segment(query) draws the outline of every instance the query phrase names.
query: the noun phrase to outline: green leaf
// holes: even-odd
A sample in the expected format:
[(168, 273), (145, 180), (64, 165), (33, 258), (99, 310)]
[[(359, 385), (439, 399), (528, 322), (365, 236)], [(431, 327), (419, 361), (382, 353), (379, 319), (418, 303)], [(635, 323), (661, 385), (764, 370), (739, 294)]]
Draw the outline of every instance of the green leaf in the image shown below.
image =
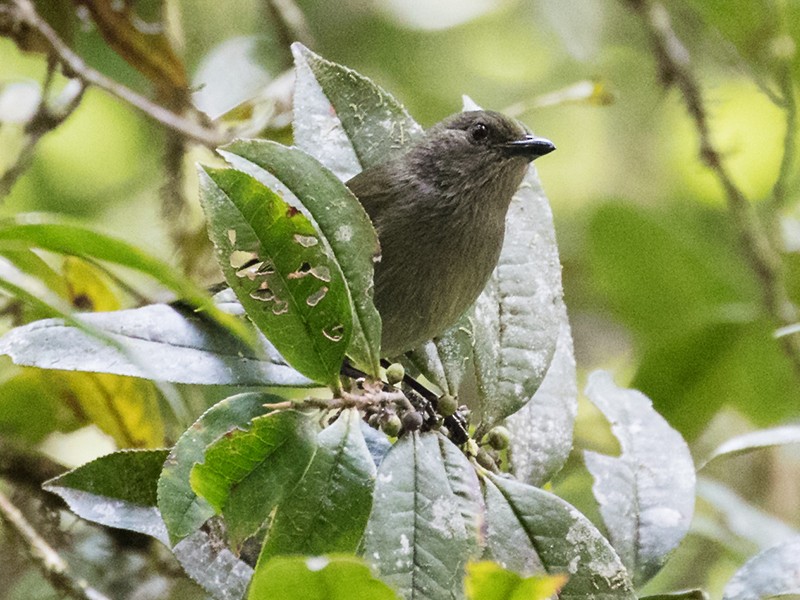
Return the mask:
[(561, 283), (561, 266), (559, 261), (551, 210), (534, 167), (530, 166), (527, 174), (511, 203), (506, 221), (506, 236), (498, 265), (486, 288), (476, 302), (474, 318), (474, 368), (478, 385), (477, 415), (484, 427), (488, 427), (513, 414), (531, 399), (543, 381), (553, 357), (562, 323), (567, 323)]
[(372, 505), (372, 495), (376, 474), (376, 468), (368, 449), (360, 428), (361, 419), (357, 409), (348, 409), (340, 414), (337, 420), (317, 436), (317, 451), (307, 470), (296, 487), (279, 506), (271, 525), (259, 559), (260, 564), (280, 554), (300, 554), (313, 555), (337, 552), (355, 552), (362, 537)]
[(720, 457), (728, 457), (748, 453), (760, 449), (791, 444), (800, 444), (800, 427), (788, 425), (784, 426), (749, 432), (727, 440), (714, 449), (700, 465), (698, 470), (703, 468), (710, 462)]
[(400, 438), (384, 458), (380, 466), (374, 494), (375, 500), (364, 538), (364, 557), (377, 568), (380, 575), (406, 598), (425, 598), (429, 600), (462, 598), (461, 583), (466, 562), (471, 558), (476, 546), (471, 529), (463, 517), (481, 512), (481, 506), (468, 507), (469, 496), (464, 494), (461, 484), (451, 484), (452, 468), (462, 469), (453, 462), (449, 471), (445, 464), (454, 460), (452, 456), (444, 457), (438, 434), (414, 432)]
[(638, 391), (618, 388), (608, 372), (596, 371), (589, 376), (586, 394), (611, 423), (613, 433), (620, 443), (622, 455), (615, 457), (585, 451), (586, 466), (594, 478), (593, 491), (612, 544), (638, 586), (643, 585), (659, 571), (669, 552), (676, 548), (688, 531), (694, 510), (695, 472), (691, 455), (685, 442), (652, 407), (650, 400)]
[(316, 229), (305, 216), (251, 176), (231, 169), (218, 170), (201, 168), (201, 201), (208, 219), (209, 235), (215, 246), (218, 261), (229, 284), (253, 321), (293, 367), (308, 377), (336, 388), (339, 384), (339, 372), (352, 332), (352, 310), (339, 263), (327, 253)]
[[(0, 354), (10, 355), (16, 364), (52, 369), (106, 373), (188, 384), (306, 386), (313, 383), (286, 364), (272, 346), (262, 338), (260, 350), (250, 347), (211, 320), (180, 307), (154, 304), (142, 308), (104, 313), (90, 313), (73, 316), (74, 322), (87, 326), (84, 330), (62, 319), (46, 319), (13, 329), (0, 339)], [(92, 335), (94, 331), (100, 332), (103, 336)], [(116, 344), (110, 346), (106, 337)]]
[(204, 462), (194, 465), (190, 478), (191, 488), (224, 517), (233, 544), (237, 547), (247, 538), (260, 529), (272, 511), (292, 490), (303, 475), (314, 454), (316, 447), (316, 432), (311, 418), (295, 411), (280, 411), (253, 419), (247, 429), (236, 429), (227, 433), (206, 450)]
[(393, 97), (369, 79), (344, 66), (326, 60), (315, 54), (299, 43), (293, 43), (292, 48), (295, 59), (296, 78), (294, 100), (294, 139), (297, 146), (315, 157), (345, 182), (364, 169), (383, 162), (401, 153), (424, 134), (422, 129)]
[(249, 600), (279, 599), (284, 600), (399, 600), (398, 596), (384, 583), (374, 577), (369, 568), (361, 560), (351, 556), (321, 556), (317, 557), (276, 557), (257, 567), (248, 596)]
[(403, 359), (408, 361), (428, 379), (433, 382), (445, 393), (457, 396), (463, 379), (469, 372), (471, 367), (470, 363), (473, 359), (472, 355), (473, 333), (472, 314), (469, 312), (460, 318), (458, 322), (441, 336), (407, 353)]
[(800, 571), (797, 567), (797, 558), (800, 554), (800, 536), (791, 540), (775, 546), (760, 553), (748, 561), (736, 573), (726, 585), (723, 592), (723, 600), (758, 600), (768, 596), (788, 594), (800, 594)]
[(552, 478), (563, 466), (570, 454), (573, 444), (573, 431), (577, 410), (577, 374), (570, 328), (565, 316), (558, 339), (554, 356), (543, 381), (529, 402), (517, 412), (506, 419), (505, 424), (511, 434), (509, 449), (509, 459), (512, 471), (518, 480), (540, 487)]
[(468, 564), (465, 582), (465, 588), (467, 600), (546, 600), (556, 594), (563, 586), (568, 578), (564, 575), (551, 575), (523, 577), (516, 573), (503, 568), (499, 564), (489, 561), (482, 561)]
[(588, 597), (601, 598), (626, 598), (632, 600), (636, 597), (629, 577), (621, 561), (608, 542), (586, 517), (562, 499), (541, 489), (488, 473), (483, 480), (487, 514), (488, 541), (487, 556), (513, 570), (525, 574), (531, 573), (566, 574), (569, 580), (559, 595), (560, 600), (582, 600)]
[(240, 321), (220, 311), (213, 303), (206, 293), (172, 267), (125, 242), (66, 221), (49, 216), (35, 215), (21, 215), (12, 220), (0, 221), (0, 247), (15, 250), (36, 247), (53, 252), (109, 262), (141, 272), (153, 278), (174, 292), (182, 299), (204, 312), (246, 342), (252, 341), (252, 334)]
[[(364, 209), (349, 189), (315, 159), (301, 150), (262, 140), (235, 141), (224, 148), (222, 154), (233, 166), (254, 176), (295, 207), (305, 209), (316, 224), (322, 241), (341, 268), (353, 308), (353, 334), (347, 354), (376, 378), (379, 374), (381, 321), (372, 301), (374, 262), (380, 251), (377, 235)], [(265, 176), (264, 170), (275, 177)], [(261, 169), (253, 169), (251, 165), (257, 165)], [(236, 158), (243, 157), (247, 163)]]
[(168, 454), (168, 450), (149, 450), (143, 451), (123, 450), (99, 458), (44, 483), (42, 488), (60, 496), (79, 517), (107, 526), (134, 531), (154, 537), (165, 544), (169, 543), (166, 529), (157, 508), (156, 486), (161, 469)]
[(278, 397), (263, 393), (253, 392), (228, 397), (216, 404), (208, 410), (180, 437), (167, 458), (158, 482), (158, 505), (173, 545), (194, 532), (216, 513), (213, 507), (204, 499), (196, 495), (190, 484), (190, 474), (194, 464), (203, 460), (206, 447), (234, 428), (247, 426), (250, 420), (267, 412), (263, 404), (280, 401)]

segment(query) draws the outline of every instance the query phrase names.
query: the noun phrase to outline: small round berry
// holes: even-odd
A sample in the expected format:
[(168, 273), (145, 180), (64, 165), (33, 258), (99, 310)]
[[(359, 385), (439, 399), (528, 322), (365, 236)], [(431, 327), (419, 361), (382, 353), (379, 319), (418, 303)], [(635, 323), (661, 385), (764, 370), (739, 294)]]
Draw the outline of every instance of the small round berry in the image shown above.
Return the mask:
[(402, 427), (402, 420), (395, 414), (393, 414), (390, 416), (381, 423), (381, 428), (383, 432), (387, 435), (391, 437), (397, 437)]
[(455, 414), (458, 408), (458, 403), (455, 397), (449, 394), (445, 394), (438, 399), (437, 409), (440, 415), (447, 417)]
[(510, 433), (508, 429), (502, 426), (496, 426), (489, 431), (486, 435), (486, 440), (491, 447), (496, 450), (502, 450), (508, 447), (510, 439)]
[(387, 380), (390, 385), (395, 385), (399, 383), (404, 379), (405, 373), (403, 365), (399, 363), (394, 363), (386, 368), (386, 376)]
[(423, 423), (423, 416), (417, 411), (408, 411), (403, 415), (402, 420), (403, 428), (408, 431), (413, 431), (417, 430), (421, 428)]

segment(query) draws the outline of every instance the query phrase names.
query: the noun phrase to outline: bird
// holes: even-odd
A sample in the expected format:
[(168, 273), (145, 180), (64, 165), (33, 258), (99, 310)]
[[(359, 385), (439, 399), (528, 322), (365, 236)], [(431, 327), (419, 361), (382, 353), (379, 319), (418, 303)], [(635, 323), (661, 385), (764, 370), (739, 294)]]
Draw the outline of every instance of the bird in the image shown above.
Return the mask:
[(423, 138), (402, 154), (366, 169), (345, 183), (369, 215), (377, 233), (381, 252), (374, 271), (374, 302), (382, 321), (381, 356), (396, 357), (442, 334), (464, 314), (480, 295), (498, 262), (504, 241), (506, 215), (513, 196), (520, 185), (531, 161), (556, 149), (552, 141), (534, 135), (518, 121), (495, 111), (473, 110), (451, 115), (427, 130)]

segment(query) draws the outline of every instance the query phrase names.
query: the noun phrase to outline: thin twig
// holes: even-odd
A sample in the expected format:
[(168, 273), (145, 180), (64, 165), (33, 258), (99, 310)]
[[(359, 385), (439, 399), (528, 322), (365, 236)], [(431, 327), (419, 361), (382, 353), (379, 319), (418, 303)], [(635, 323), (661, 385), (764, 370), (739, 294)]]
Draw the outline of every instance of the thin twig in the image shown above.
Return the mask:
[(173, 112), (104, 75), (86, 64), (84, 60), (70, 49), (50, 26), (38, 13), (30, 0), (12, 0), (13, 6), (10, 16), (18, 28), (26, 26), (38, 32), (49, 47), (52, 54), (62, 65), (67, 74), (102, 89), (142, 111), (152, 119), (194, 141), (212, 149), (231, 140), (219, 130), (206, 127)]
[[(763, 295), (762, 300), (767, 311), (779, 325), (788, 325), (797, 321), (797, 309), (790, 300), (786, 290), (781, 261), (751, 204), (734, 181), (712, 141), (707, 114), (700, 86), (695, 74), (691, 69), (689, 53), (673, 30), (669, 14), (660, 2), (647, 0), (626, 0), (627, 4), (640, 16), (649, 36), (661, 77), (665, 85), (673, 85), (678, 88), (699, 135), (701, 159), (715, 176), (725, 192), (728, 208), (742, 243), (742, 249), (749, 264), (760, 281)], [(780, 338), (784, 349), (798, 374), (800, 374), (800, 339), (797, 335)]]
[(107, 596), (91, 587), (86, 581), (72, 574), (63, 558), (44, 540), (27, 520), (18, 508), (0, 491), (0, 520), (4, 521), (19, 537), (26, 546), (28, 553), (48, 581), (59, 591), (71, 597), (81, 600), (109, 600)]
[(362, 394), (354, 394), (346, 392), (342, 392), (340, 397), (330, 399), (314, 398), (308, 398), (297, 401), (288, 401), (269, 404), (264, 404), (265, 408), (280, 410), (296, 408), (316, 408), (326, 410), (336, 410), (344, 408), (365, 408), (369, 406), (394, 403), (401, 404), (405, 407), (409, 407), (408, 398), (401, 392), (374, 391)]
[(786, 207), (789, 197), (788, 189), (790, 176), (793, 175), (793, 167), (795, 163), (797, 151), (796, 141), (798, 121), (797, 116), (797, 107), (794, 90), (793, 76), (791, 69), (791, 62), (782, 59), (777, 76), (782, 95), (782, 101), (781, 105), (786, 115), (786, 127), (783, 153), (779, 173), (773, 188), (773, 208), (776, 213)]
[(57, 62), (50, 57), (44, 81), (42, 85), (40, 99), (35, 111), (25, 126), (25, 140), (16, 160), (5, 172), (0, 179), (0, 198), (9, 194), (17, 181), (26, 171), (32, 162), (37, 144), (48, 133), (56, 128), (70, 116), (80, 104), (85, 90), (85, 83), (81, 81), (79, 87), (63, 106), (50, 107), (50, 94), (55, 77)]

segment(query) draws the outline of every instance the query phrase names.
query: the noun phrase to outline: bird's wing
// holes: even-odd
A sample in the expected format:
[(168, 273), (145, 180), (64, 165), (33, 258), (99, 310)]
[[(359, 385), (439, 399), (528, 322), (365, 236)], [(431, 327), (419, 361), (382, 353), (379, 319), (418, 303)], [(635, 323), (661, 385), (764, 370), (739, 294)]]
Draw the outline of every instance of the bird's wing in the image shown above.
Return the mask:
[(381, 216), (390, 205), (391, 198), (395, 195), (393, 181), (390, 170), (387, 165), (380, 165), (366, 169), (346, 182), (348, 188), (357, 197), (374, 224), (381, 220)]

